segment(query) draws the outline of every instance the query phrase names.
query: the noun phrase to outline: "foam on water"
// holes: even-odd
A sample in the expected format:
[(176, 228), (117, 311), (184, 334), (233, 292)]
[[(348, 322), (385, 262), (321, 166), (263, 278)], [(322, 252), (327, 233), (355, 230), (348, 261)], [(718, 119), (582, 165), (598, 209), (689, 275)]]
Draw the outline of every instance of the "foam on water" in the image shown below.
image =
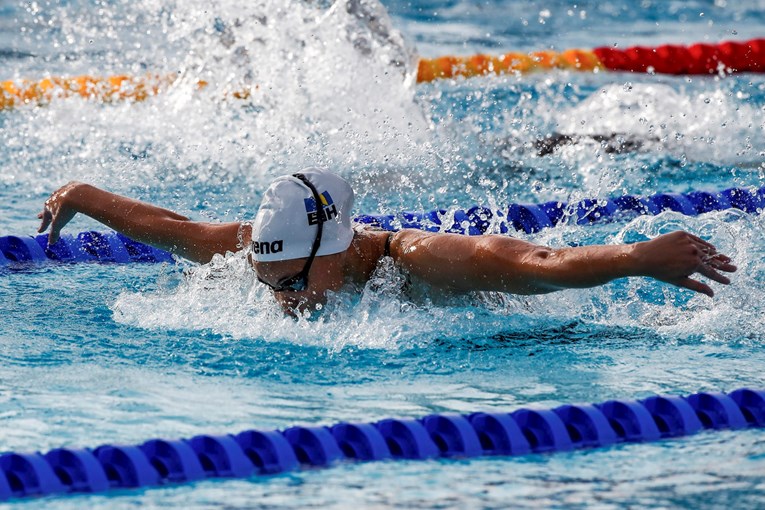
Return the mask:
[[(765, 125), (763, 118), (765, 84), (760, 76), (690, 79), (603, 73), (590, 75), (562, 72), (541, 75), (505, 76), (439, 83), (437, 87), (421, 87), (419, 101), (434, 123), (434, 135), (443, 169), (437, 175), (425, 168), (426, 175), (446, 198), (479, 203), (536, 202), (553, 199), (565, 201), (630, 193), (643, 194), (748, 185), (765, 181)], [(574, 143), (564, 143), (548, 153), (540, 152), (540, 141), (563, 134), (574, 138)], [(592, 136), (610, 137), (610, 141), (600, 141)]]
[[(254, 338), (269, 342), (282, 342), (323, 347), (335, 352), (349, 347), (392, 349), (410, 348), (431, 336), (437, 325), (454, 324), (462, 333), (475, 315), (474, 310), (432, 305), (428, 299), (409, 299), (402, 292), (404, 280), (399, 272), (389, 265), (383, 265), (358, 297), (349, 290), (331, 296), (323, 310), (297, 320), (284, 315), (268, 289), (256, 280), (243, 252), (218, 256), (208, 265), (191, 269), (185, 278), (155, 292), (147, 293), (123, 292), (112, 306), (116, 321), (145, 328), (205, 330), (235, 338)], [(476, 330), (486, 327), (486, 322), (475, 325)]]

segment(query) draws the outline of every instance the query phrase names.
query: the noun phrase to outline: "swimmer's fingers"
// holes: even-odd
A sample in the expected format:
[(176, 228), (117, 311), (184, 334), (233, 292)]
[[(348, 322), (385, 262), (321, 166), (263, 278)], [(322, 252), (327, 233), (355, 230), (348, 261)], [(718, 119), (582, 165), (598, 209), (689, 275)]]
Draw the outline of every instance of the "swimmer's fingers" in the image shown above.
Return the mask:
[(716, 253), (709, 256), (709, 260), (713, 260), (720, 261), (727, 263), (731, 262), (732, 260), (731, 258), (721, 253)]
[(72, 199), (72, 192), (77, 190), (81, 185), (81, 183), (73, 181), (62, 186), (51, 194), (45, 202), (42, 212), (36, 216), (40, 219), (40, 228), (36, 230), (41, 233), (50, 228), (50, 232), (48, 235), (48, 244), (52, 244), (58, 241), (59, 234), (64, 226), (72, 220), (77, 213), (76, 199)]
[(63, 210), (59, 209), (58, 214), (53, 215), (50, 224), (50, 229), (48, 241), (49, 244), (53, 244), (57, 242), (60, 236), (60, 232), (65, 225), (74, 217), (75, 213), (70, 210)]
[(688, 236), (693, 240), (700, 244), (708, 250), (711, 250), (711, 254), (716, 252), (716, 247), (712, 244), (697, 236), (693, 234), (687, 233)]
[(38, 233), (42, 233), (47, 229), (51, 222), (52, 218), (52, 214), (46, 205), (43, 211), (36, 216), (41, 220), (41, 224), (38, 229)]
[(59, 240), (61, 227), (59, 226), (54, 218), (50, 225), (50, 229), (48, 237), (48, 244), (50, 245), (54, 244)]
[(711, 287), (703, 283), (688, 277), (684, 277), (679, 279), (668, 282), (680, 287), (681, 287), (700, 293), (704, 294), (710, 297), (714, 297), (714, 292)]
[(737, 266), (731, 263), (732, 259), (722, 254), (718, 254), (708, 258), (705, 262), (709, 267), (722, 271), (729, 272), (734, 272), (737, 270)]
[[(709, 279), (722, 284), (730, 284), (730, 279), (717, 271), (716, 269), (729, 272), (735, 271), (736, 267), (730, 263), (730, 259), (727, 256), (721, 255), (712, 258), (707, 262), (702, 264), (698, 267), (696, 272)], [(714, 292), (710, 286), (697, 280), (687, 277), (683, 277), (675, 280), (670, 280), (669, 283), (712, 297), (714, 296)]]
[(727, 272), (735, 272), (738, 268), (732, 263), (732, 259), (726, 255), (717, 252), (717, 249), (711, 244), (696, 236), (688, 234), (696, 244), (701, 254), (701, 264), (698, 269), (699, 273), (715, 281), (726, 284), (730, 283), (729, 279), (719, 274), (716, 270)]
[(44, 210), (37, 216), (42, 222), (37, 232), (43, 232), (49, 228), (48, 244), (55, 244), (58, 240), (60, 236), (60, 232), (65, 225), (75, 216), (76, 212), (70, 208), (66, 207), (62, 207), (58, 204), (49, 200), (45, 205)]
[(726, 285), (730, 283), (730, 279), (728, 277), (721, 274), (709, 265), (703, 264), (698, 268), (697, 272), (702, 275), (712, 280)]

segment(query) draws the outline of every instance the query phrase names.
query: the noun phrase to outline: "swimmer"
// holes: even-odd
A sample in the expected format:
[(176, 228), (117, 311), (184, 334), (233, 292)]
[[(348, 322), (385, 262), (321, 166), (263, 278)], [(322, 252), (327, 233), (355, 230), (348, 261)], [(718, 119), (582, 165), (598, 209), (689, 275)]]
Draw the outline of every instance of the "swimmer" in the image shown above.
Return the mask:
[(717, 251), (713, 245), (690, 233), (677, 231), (643, 242), (621, 245), (596, 245), (553, 249), (503, 235), (471, 236), (406, 229), (394, 233), (351, 225), (354, 192), (345, 180), (325, 169), (305, 168), (302, 172), (277, 178), (267, 190), (253, 222), (215, 223), (198, 222), (171, 211), (74, 181), (53, 192), (44, 205), (39, 232), (50, 228), (49, 243), (57, 242), (62, 228), (80, 212), (137, 241), (154, 246), (199, 263), (208, 263), (214, 255), (247, 249), (258, 281), (270, 288), (284, 311), (291, 314), (313, 310), (325, 301), (327, 292), (349, 287), (361, 289), (374, 272), (383, 257), (390, 257), (415, 285), (418, 281), (436, 290), (454, 293), (495, 291), (518, 294), (542, 294), (564, 289), (594, 287), (624, 277), (648, 277), (713, 297), (712, 287), (692, 277), (695, 273), (721, 284), (731, 283), (725, 274), (736, 270), (729, 257)]
[(598, 143), (606, 154), (623, 154), (641, 151), (645, 144), (649, 142), (655, 144), (659, 143), (660, 139), (656, 137), (640, 138), (634, 135), (617, 133), (588, 135), (553, 133), (554, 134), (539, 138), (533, 143), (538, 156), (546, 156), (552, 154), (558, 149), (564, 146), (577, 144), (588, 141)]

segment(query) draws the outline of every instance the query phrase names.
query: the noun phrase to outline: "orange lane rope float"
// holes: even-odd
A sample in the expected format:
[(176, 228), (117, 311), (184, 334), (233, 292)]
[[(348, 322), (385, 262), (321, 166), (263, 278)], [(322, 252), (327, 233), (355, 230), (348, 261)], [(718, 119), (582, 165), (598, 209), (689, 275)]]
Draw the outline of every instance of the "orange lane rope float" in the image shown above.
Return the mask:
[[(173, 84), (177, 78), (175, 74), (137, 76), (119, 75), (104, 77), (96, 77), (87, 75), (71, 77), (50, 77), (39, 80), (10, 80), (0, 82), (0, 110), (9, 109), (22, 104), (45, 104), (57, 98), (64, 98), (77, 96), (102, 102), (133, 101), (142, 101), (161, 92)], [(207, 82), (200, 80), (196, 83), (199, 89), (207, 87)], [(236, 93), (232, 95), (238, 97), (243, 93)]]
[[(571, 49), (560, 52), (546, 51), (527, 53), (510, 52), (503, 55), (444, 56), (431, 59), (423, 58), (419, 60), (417, 82), (422, 83), (435, 80), (461, 77), (466, 78), (491, 74), (522, 73), (555, 69), (561, 69), (590, 72), (605, 71), (644, 73), (698, 75), (741, 72), (765, 73), (765, 39), (754, 39), (746, 42), (725, 42), (717, 44), (665, 45), (654, 47), (637, 46), (624, 49), (601, 47), (591, 50)], [(79, 96), (104, 102), (125, 101), (142, 101), (170, 87), (177, 79), (177, 74), (164, 75), (130, 76), (124, 75), (105, 77), (82, 76), (65, 78), (51, 77), (40, 80), (13, 80), (0, 82), (0, 110), (9, 109), (22, 104), (45, 104), (56, 98)], [(228, 94), (237, 99), (245, 99), (251, 96), (248, 89)], [(196, 86), (201, 89), (207, 86), (207, 82), (199, 80)]]
[(432, 59), (424, 59), (419, 60), (417, 83), (429, 82), (438, 79), (444, 79), (460, 77), (472, 77), (490, 74), (524, 73), (547, 70), (558, 68), (582, 71), (604, 70), (605, 68), (598, 57), (593, 51), (573, 49), (561, 52), (549, 51), (534, 52), (529, 54), (513, 52), (497, 56), (479, 54), (465, 57), (445, 56)]

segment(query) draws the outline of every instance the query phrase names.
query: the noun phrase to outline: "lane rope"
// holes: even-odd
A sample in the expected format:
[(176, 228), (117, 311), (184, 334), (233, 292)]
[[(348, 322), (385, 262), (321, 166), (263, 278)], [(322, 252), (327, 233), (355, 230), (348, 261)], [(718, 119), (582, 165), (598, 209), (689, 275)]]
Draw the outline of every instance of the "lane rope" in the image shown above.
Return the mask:
[[(361, 215), (354, 218), (355, 222), (390, 231), (411, 228), (435, 232), (448, 232), (469, 235), (480, 235), (490, 232), (520, 231), (530, 233), (572, 222), (581, 225), (629, 219), (638, 215), (655, 215), (665, 211), (674, 211), (689, 216), (696, 216), (704, 213), (735, 208), (748, 213), (758, 214), (765, 210), (765, 187), (760, 188), (730, 188), (717, 192), (695, 191), (687, 193), (662, 193), (644, 197), (626, 195), (610, 199), (587, 199), (571, 204), (553, 201), (539, 204), (512, 204), (500, 210), (479, 206), (452, 211), (443, 209), (421, 212), (405, 211), (395, 215)], [(171, 262), (175, 259), (168, 252), (134, 241), (119, 233), (86, 231), (75, 235), (64, 234), (56, 244), (48, 245), (48, 234), (34, 236), (0, 236), (0, 266), (12, 266), (17, 263), (77, 262), (124, 263), (142, 262), (146, 263)]]
[[(440, 79), (467, 78), (491, 74), (518, 74), (556, 69), (593, 72), (608, 71), (643, 73), (703, 75), (742, 72), (765, 73), (765, 39), (753, 39), (745, 42), (728, 41), (716, 44), (664, 45), (653, 47), (636, 46), (623, 49), (612, 47), (599, 47), (591, 50), (583, 49), (551, 50), (528, 53), (511, 52), (500, 55), (446, 56), (419, 59), (417, 81), (423, 83)], [(39, 80), (14, 80), (0, 81), (0, 110), (9, 109), (27, 104), (42, 105), (61, 98), (78, 97), (108, 103), (119, 101), (143, 101), (171, 87), (178, 78), (179, 74), (149, 75), (143, 76), (120, 75), (103, 77), (85, 75), (73, 77), (49, 77)], [(235, 99), (247, 99), (254, 93), (250, 87), (228, 93)], [(200, 90), (208, 85), (205, 80), (199, 80), (195, 84)]]
[(85, 99), (90, 99), (108, 103), (119, 101), (143, 101), (149, 97), (157, 94), (168, 87), (174, 82), (176, 77), (171, 75), (149, 75), (141, 77), (122, 75), (106, 77), (97, 77), (84, 75), (72, 77), (50, 77), (39, 80), (10, 80), (0, 82), (0, 110), (9, 109), (26, 104), (46, 104), (58, 99), (78, 96)]
[(571, 49), (559, 52), (546, 51), (527, 54), (515, 52), (497, 56), (480, 54), (471, 56), (444, 56), (431, 59), (420, 59), (418, 67), (418, 83), (429, 82), (434, 80), (461, 77), (466, 78), (490, 74), (522, 73), (555, 69), (565, 69), (575, 71), (609, 71), (660, 74), (685, 75), (726, 74), (740, 72), (765, 73), (765, 39), (753, 39), (745, 42), (723, 42), (718, 44), (664, 45), (653, 47), (636, 46), (623, 49), (612, 47), (599, 47), (591, 50)]
[(0, 237), (0, 266), (18, 263), (42, 263), (54, 261), (72, 263), (91, 262), (124, 264), (129, 263), (149, 263), (174, 262), (171, 253), (135, 241), (117, 232), (104, 232), (86, 231), (75, 235), (67, 234), (61, 235), (60, 240), (52, 245), (48, 245), (48, 233), (33, 237), (29, 236), (8, 236)]
[(490, 456), (515, 456), (603, 447), (624, 443), (647, 442), (693, 435), (703, 430), (738, 429), (765, 427), (765, 391), (744, 388), (728, 393), (699, 393), (686, 396), (653, 396), (640, 400), (612, 400), (600, 403), (564, 405), (551, 409), (519, 409), (509, 413), (435, 414), (418, 419), (386, 419), (371, 423), (340, 423), (330, 426), (296, 426), (279, 431), (250, 430), (229, 435), (200, 435), (187, 439), (152, 439), (137, 445), (102, 445), (96, 448), (58, 448), (45, 453), (5, 453), (0, 456), (0, 500), (74, 493), (100, 493), (115, 489), (148, 487), (191, 482), (213, 478), (248, 478), (294, 471), (304, 468), (326, 467), (352, 461), (417, 460)]

